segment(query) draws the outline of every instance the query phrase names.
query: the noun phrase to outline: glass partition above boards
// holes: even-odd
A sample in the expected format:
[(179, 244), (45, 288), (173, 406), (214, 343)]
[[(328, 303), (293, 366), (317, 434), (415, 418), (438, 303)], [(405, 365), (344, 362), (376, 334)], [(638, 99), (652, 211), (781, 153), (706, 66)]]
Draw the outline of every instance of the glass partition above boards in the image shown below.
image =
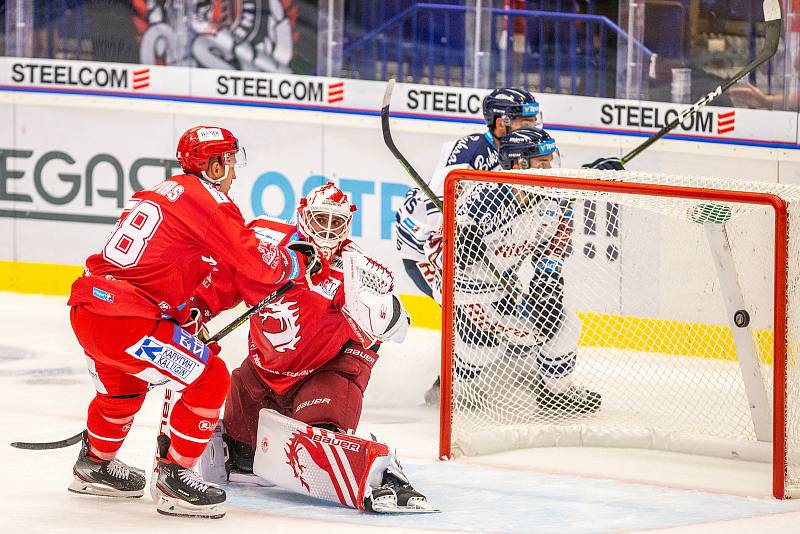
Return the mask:
[[(522, 86), (536, 92), (688, 103), (696, 100), (755, 58), (764, 45), (763, 0), (359, 0), (16, 0), (0, 3), (4, 32), (0, 50), (7, 56), (104, 61), (318, 75), (374, 80), (394, 77), (403, 82), (464, 87)], [(800, 79), (800, 0), (782, 0), (784, 34), (775, 56), (714, 102), (720, 105), (797, 111)]]

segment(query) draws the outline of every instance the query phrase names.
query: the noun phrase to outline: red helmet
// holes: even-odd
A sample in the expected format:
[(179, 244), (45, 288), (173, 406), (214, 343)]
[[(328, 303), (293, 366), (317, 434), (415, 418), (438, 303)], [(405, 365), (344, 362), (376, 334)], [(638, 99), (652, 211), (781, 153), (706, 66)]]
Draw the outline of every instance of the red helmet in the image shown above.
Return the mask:
[(352, 212), (356, 211), (356, 206), (351, 204), (347, 196), (331, 182), (310, 191), (300, 202), (298, 209), (298, 230), (303, 237), (317, 246), (325, 259), (329, 261), (339, 250), (342, 244), (349, 236), (352, 219)]
[(221, 157), (223, 165), (231, 165), (242, 166), (246, 161), (244, 149), (240, 147), (237, 139), (230, 131), (224, 128), (208, 126), (196, 126), (186, 131), (181, 137), (178, 143), (176, 155), (179, 163), (184, 171), (190, 173), (206, 173), (210, 157)]

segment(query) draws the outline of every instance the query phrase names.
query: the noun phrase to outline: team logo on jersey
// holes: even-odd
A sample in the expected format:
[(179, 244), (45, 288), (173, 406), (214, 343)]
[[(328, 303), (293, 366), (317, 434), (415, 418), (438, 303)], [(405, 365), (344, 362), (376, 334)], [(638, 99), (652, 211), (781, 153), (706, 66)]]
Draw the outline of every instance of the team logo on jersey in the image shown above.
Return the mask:
[(282, 298), (277, 301), (266, 306), (259, 316), (262, 320), (262, 333), (276, 352), (284, 352), (294, 350), (301, 338), (299, 334), (299, 307), (295, 301), (284, 302)]
[(279, 258), (278, 255), (278, 251), (277, 247), (273, 244), (265, 240), (259, 240), (258, 250), (262, 253), (262, 261), (267, 265), (273, 268), (277, 267)]

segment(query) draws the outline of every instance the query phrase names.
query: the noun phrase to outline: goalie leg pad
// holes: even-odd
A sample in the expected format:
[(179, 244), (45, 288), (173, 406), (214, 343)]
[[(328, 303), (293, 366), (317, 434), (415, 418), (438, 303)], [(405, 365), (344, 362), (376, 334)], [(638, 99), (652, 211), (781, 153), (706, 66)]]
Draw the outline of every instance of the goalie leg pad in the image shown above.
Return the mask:
[(258, 439), (253, 470), (256, 475), (286, 490), (358, 509), (364, 510), (364, 498), (372, 465), (379, 458), (389, 456), (389, 451), (386, 445), (370, 441), (354, 436), (324, 430), (281, 415), (273, 410), (262, 410), (259, 419)]
[(279, 414), (272, 410), (262, 410), (259, 419), (258, 445), (254, 463), (254, 474), (286, 490), (365, 511), (384, 512), (412, 512), (437, 511), (428, 506), (424, 497), (413, 489), (386, 445), (358, 437), (317, 428)]

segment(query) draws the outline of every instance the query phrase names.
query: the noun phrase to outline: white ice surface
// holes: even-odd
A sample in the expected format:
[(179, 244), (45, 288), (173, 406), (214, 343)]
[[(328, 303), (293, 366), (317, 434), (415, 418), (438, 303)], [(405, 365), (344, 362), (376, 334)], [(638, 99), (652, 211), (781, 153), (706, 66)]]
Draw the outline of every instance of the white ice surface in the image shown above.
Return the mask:
[[(438, 413), (421, 405), (421, 398), (438, 372), (438, 332), (413, 329), (405, 344), (384, 346), (366, 396), (359, 434), (372, 433), (395, 446), (414, 484), (444, 511), (438, 515), (374, 516), (265, 488), (229, 487), (228, 515), (220, 521), (169, 518), (158, 514), (149, 498), (120, 501), (72, 494), (66, 491), (78, 447), (49, 451), (22, 451), (5, 445), (12, 440), (45, 441), (68, 437), (84, 427), (86, 407), (93, 394), (81, 351), (71, 332), (65, 299), (0, 293), (0, 390), (2, 425), (0, 472), (6, 475), (0, 490), (5, 515), (0, 530), (5, 533), (72, 532), (132, 532), (152, 533), (209, 532), (267, 533), (288, 532), (546, 532), (800, 532), (800, 502), (775, 500), (771, 497), (769, 465), (648, 451), (612, 449), (541, 449), (510, 452), (449, 462), (437, 462)], [(161, 394), (156, 390), (149, 395), (119, 456), (130, 464), (145, 468), (151, 465)], [(231, 369), (241, 360), (245, 333), (242, 328), (223, 341), (223, 354)], [(217, 328), (233, 316), (231, 312), (213, 323)]]

